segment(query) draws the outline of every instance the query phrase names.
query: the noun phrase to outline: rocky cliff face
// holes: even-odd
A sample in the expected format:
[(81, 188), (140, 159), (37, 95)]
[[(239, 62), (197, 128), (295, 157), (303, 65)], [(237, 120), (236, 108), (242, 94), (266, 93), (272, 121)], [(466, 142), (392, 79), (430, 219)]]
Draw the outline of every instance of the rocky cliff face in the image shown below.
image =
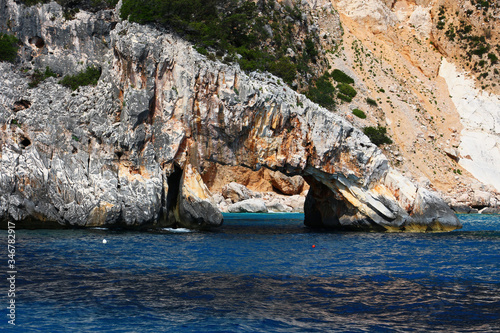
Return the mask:
[[(28, 80), (18, 66), (0, 63), (0, 113), (1, 129), (0, 217), (3, 222), (12, 219), (25, 227), (94, 226), (157, 227), (165, 226), (204, 227), (221, 225), (222, 217), (200, 175), (214, 164), (239, 165), (258, 170), (263, 167), (281, 171), (289, 175), (302, 175), (311, 186), (305, 205), (306, 225), (355, 230), (424, 231), (452, 230), (460, 227), (457, 218), (437, 195), (414, 184), (390, 167), (387, 158), (363, 134), (344, 119), (320, 107), (281, 83), (277, 78), (265, 73), (242, 73), (238, 67), (211, 61), (197, 53), (191, 45), (173, 35), (148, 27), (115, 20), (112, 11), (95, 14), (81, 13), (71, 23), (57, 20), (62, 11), (55, 3), (28, 9), (9, 1), (3, 16), (14, 22), (22, 20), (24, 28), (12, 29), (24, 43), (23, 59), (35, 67), (47, 65), (67, 74), (89, 64), (99, 65), (103, 71), (97, 86), (82, 87), (74, 91), (59, 85), (53, 77), (32, 89), (28, 88)], [(42, 39), (45, 45), (34, 48), (28, 42), (33, 36)], [(61, 46), (60, 40), (72, 41), (70, 47)], [(66, 60), (64, 66), (57, 68), (58, 58)]]

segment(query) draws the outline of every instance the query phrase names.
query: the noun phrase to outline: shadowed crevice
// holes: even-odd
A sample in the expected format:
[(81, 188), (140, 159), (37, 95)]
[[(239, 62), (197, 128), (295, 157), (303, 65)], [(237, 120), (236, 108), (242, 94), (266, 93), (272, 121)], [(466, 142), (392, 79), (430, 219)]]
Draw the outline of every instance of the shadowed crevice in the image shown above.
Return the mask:
[(166, 195), (166, 205), (165, 205), (167, 213), (167, 224), (172, 225), (178, 220), (175, 216), (175, 210), (177, 206), (178, 202), (179, 195), (180, 189), (180, 184), (182, 177), (183, 172), (181, 168), (176, 165), (174, 167), (174, 171), (167, 177), (168, 191)]

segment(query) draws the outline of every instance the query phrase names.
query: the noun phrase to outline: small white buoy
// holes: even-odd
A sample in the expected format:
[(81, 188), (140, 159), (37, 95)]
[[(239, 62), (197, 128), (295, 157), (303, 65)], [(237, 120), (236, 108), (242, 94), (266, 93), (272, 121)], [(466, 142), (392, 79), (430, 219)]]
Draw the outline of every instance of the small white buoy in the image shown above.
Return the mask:
[(102, 242), (104, 243), (102, 244), (104, 244), (108, 243), (107, 242), (106, 238), (105, 240), (104, 238)]

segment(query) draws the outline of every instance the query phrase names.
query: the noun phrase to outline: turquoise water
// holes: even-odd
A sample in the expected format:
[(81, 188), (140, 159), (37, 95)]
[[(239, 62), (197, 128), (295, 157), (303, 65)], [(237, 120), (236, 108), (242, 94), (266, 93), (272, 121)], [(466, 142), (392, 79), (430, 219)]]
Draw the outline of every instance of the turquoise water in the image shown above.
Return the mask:
[[(188, 232), (184, 230), (153, 232), (136, 232), (101, 230), (17, 230), (16, 330), (22, 332), (371, 332), (439, 331), (447, 332), (500, 331), (500, 216), (460, 215), (464, 228), (450, 233), (426, 234), (340, 233), (310, 230), (302, 225), (302, 214), (226, 214), (224, 226), (213, 232)], [(1, 306), (4, 318), (0, 328), (8, 328), (5, 306)], [(2, 231), (2, 247), (6, 247), (7, 240), (6, 231)], [(1, 302), (8, 304), (5, 291)]]

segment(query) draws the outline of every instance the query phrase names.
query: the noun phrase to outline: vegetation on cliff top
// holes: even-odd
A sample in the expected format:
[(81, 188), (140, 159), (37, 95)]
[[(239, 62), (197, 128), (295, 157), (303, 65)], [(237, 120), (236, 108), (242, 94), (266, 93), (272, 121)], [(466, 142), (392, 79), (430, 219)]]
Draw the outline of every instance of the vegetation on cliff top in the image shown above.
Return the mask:
[[(355, 80), (339, 70), (334, 70), (331, 75), (326, 72), (327, 63), (321, 56), (319, 38), (315, 29), (310, 29), (308, 17), (299, 7), (280, 4), (272, 0), (260, 0), (256, 2), (243, 0), (123, 0), (120, 13), (122, 18), (142, 24), (155, 24), (174, 31), (194, 44), (197, 51), (211, 59), (226, 62), (238, 62), (241, 68), (246, 71), (260, 70), (269, 72), (281, 78), (286, 83), (294, 88), (304, 92), (315, 102), (332, 110), (335, 106), (334, 97), (351, 99), (350, 95), (343, 94), (339, 95), (331, 83), (330, 77), (340, 83), (352, 84)], [(94, 11), (115, 6), (118, 0), (55, 0), (64, 8), (64, 17), (68, 20), (73, 18), (79, 8)], [(18, 0), (27, 5), (50, 2), (48, 0)], [(33, 86), (44, 80), (37, 72), (34, 77)], [(72, 84), (65, 78), (62, 82), (73, 89), (77, 86)]]
[(324, 75), (317, 79), (315, 83), (310, 86), (308, 91), (306, 92), (306, 96), (312, 101), (328, 109), (332, 109), (336, 104), (333, 98), (335, 91), (334, 85), (330, 82), (328, 72), (324, 74)]
[[(332, 111), (336, 104), (334, 97), (337, 97), (340, 101), (349, 102), (357, 95), (357, 91), (348, 83), (354, 83), (354, 80), (349, 76), (343, 72), (335, 68), (331, 73), (326, 72), (320, 77), (310, 84), (309, 88), (306, 93), (306, 96), (312, 101)], [(339, 82), (336, 87), (332, 84), (331, 79)]]
[[(225, 0), (174, 0), (170, 1), (156, 0), (124, 0), (121, 9), (121, 17), (141, 24), (154, 23), (175, 31), (196, 45), (198, 51), (211, 57), (226, 61), (237, 61), (242, 69), (249, 71), (257, 70), (268, 71), (280, 77), (291, 86), (295, 80), (315, 75), (310, 67), (317, 62), (319, 53), (317, 46), (318, 35), (308, 30), (308, 21), (297, 7), (284, 6), (284, 11), (275, 11), (276, 1), (260, 1), (256, 3), (251, 1)], [(300, 35), (306, 36), (301, 42)]]
[(334, 69), (331, 74), (331, 77), (336, 81), (340, 83), (352, 84), (354, 83), (354, 79), (350, 77), (350, 76), (338, 69)]

